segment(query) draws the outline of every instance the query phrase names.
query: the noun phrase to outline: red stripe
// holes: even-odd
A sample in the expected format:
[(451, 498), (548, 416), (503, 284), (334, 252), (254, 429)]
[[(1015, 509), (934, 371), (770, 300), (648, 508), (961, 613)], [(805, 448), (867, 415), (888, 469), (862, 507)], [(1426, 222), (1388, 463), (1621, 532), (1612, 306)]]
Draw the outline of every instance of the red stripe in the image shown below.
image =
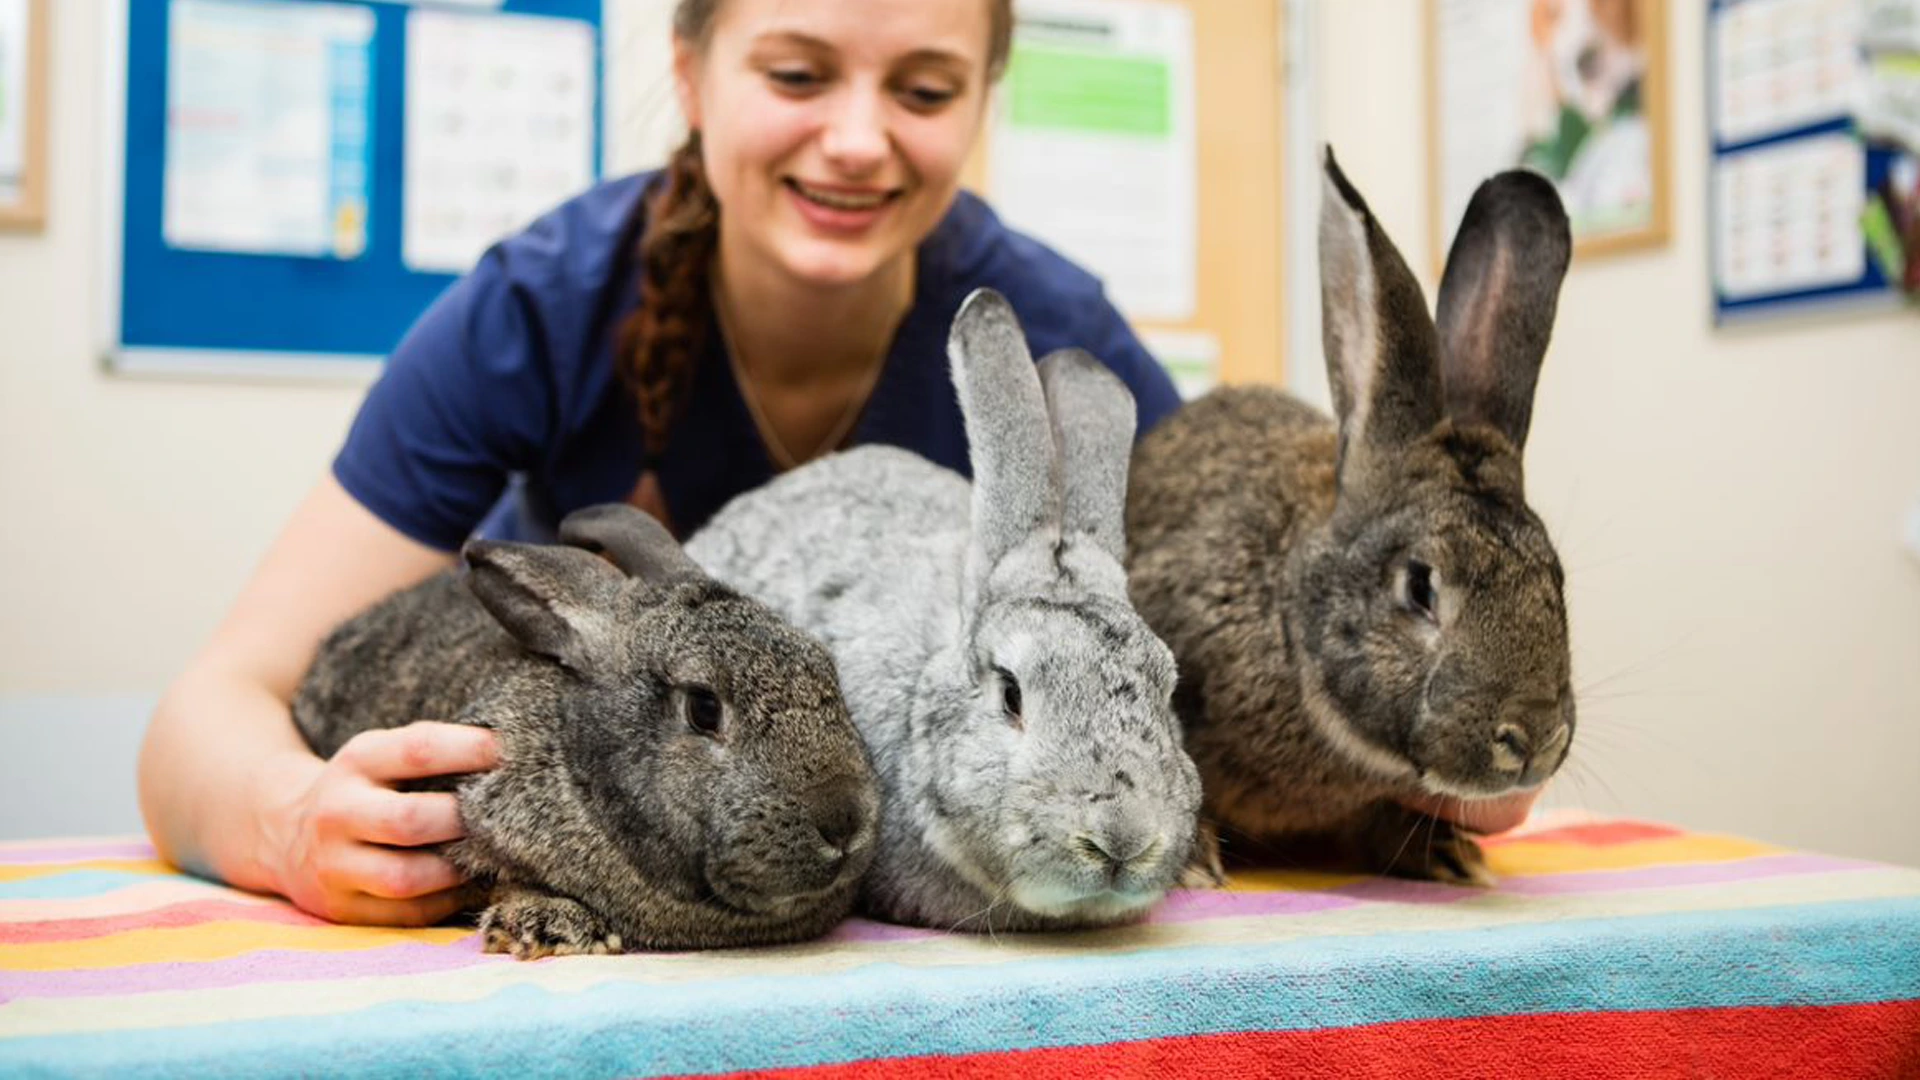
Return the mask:
[(1844, 1006), (1801, 1006), (1513, 1016), (1403, 1022), (1301, 1032), (1224, 1034), (1074, 1048), (868, 1061), (843, 1065), (737, 1074), (798, 1080), (867, 1080), (880, 1077), (951, 1078), (1009, 1075), (1025, 1080), (1084, 1080), (1112, 1076), (1331, 1076), (1385, 1080), (1476, 1080), (1500, 1076), (1625, 1078), (1706, 1077), (1722, 1080), (1815, 1076), (1828, 1080), (1912, 1080), (1920, 1075), (1920, 1000)]
[(26, 921), (0, 924), (0, 941), (13, 944), (78, 940), (132, 931), (187, 927), (209, 922), (229, 920), (307, 926), (325, 926), (330, 924), (286, 904), (237, 902), (226, 900), (199, 900), (166, 905), (160, 908), (109, 916), (60, 920)]
[(1531, 833), (1513, 833), (1481, 839), (1483, 844), (1493, 846), (1511, 843), (1568, 843), (1599, 847), (1649, 840), (1665, 839), (1685, 835), (1681, 830), (1659, 824), (1631, 821), (1611, 821), (1570, 825)]

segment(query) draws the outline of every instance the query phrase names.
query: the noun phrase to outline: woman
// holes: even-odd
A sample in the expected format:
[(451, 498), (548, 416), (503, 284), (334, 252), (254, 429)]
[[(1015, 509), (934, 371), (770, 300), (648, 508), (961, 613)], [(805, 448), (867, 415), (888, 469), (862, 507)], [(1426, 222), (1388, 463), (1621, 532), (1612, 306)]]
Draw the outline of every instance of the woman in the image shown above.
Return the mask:
[(143, 814), (164, 858), (237, 886), (277, 893), (333, 921), (399, 925), (434, 923), (467, 901), (451, 863), (418, 849), (462, 834), (452, 795), (393, 790), (400, 780), (490, 768), (498, 751), (486, 731), (430, 721), (361, 735), (324, 763), (308, 751), (290, 723), (289, 702), (323, 635), (354, 612), (445, 567), (472, 530), (536, 537), (576, 506), (627, 498), (688, 534), (730, 498), (781, 471), (850, 443), (892, 442), (965, 472), (967, 448), (943, 359), (947, 324), (968, 290), (990, 284), (1012, 299), (1037, 353), (1068, 344), (1089, 348), (1130, 385), (1143, 432), (1178, 404), (1176, 393), (1087, 273), (1000, 224), (978, 200), (958, 192), (959, 172), (983, 125), (988, 88), (1008, 60), (1011, 0), (681, 0), (675, 12), (674, 83), (692, 135), (661, 174), (611, 181), (570, 202), (493, 250), (420, 319), (366, 400), (332, 469), (296, 511), (214, 636), (164, 696), (150, 726), (140, 765)]

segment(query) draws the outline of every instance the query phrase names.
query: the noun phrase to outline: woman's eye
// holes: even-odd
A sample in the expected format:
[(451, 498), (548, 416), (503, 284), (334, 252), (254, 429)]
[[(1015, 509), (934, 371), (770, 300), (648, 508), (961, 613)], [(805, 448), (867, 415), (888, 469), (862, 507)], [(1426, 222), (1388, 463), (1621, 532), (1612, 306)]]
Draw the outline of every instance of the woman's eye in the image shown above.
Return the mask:
[(767, 71), (767, 78), (781, 88), (788, 90), (804, 90), (813, 88), (820, 80), (818, 75), (811, 70), (798, 68), (775, 68)]
[(949, 103), (957, 96), (956, 92), (949, 89), (929, 86), (915, 86), (904, 89), (902, 95), (910, 106), (923, 111), (932, 111)]
[(1002, 688), (1002, 705), (1005, 718), (1017, 727), (1022, 725), (1022, 696), (1020, 686), (1014, 676), (1003, 668), (996, 668), (996, 672)]
[(720, 700), (711, 690), (701, 687), (691, 687), (685, 693), (687, 721), (690, 728), (704, 735), (718, 735), (722, 724), (723, 710)]
[(1406, 582), (1407, 602), (1430, 619), (1437, 619), (1437, 593), (1432, 580), (1432, 568), (1419, 560), (1410, 560), (1407, 565)]

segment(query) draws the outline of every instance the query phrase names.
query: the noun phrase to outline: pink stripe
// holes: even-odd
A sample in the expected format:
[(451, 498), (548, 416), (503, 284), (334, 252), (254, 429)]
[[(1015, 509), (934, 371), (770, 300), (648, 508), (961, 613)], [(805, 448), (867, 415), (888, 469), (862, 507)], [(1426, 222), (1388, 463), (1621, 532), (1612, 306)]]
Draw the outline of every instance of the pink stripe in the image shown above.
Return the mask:
[(215, 899), (180, 903), (140, 912), (93, 918), (59, 919), (8, 925), (0, 923), (0, 944), (21, 944), (88, 939), (132, 931), (188, 927), (216, 921), (238, 921), (305, 926), (327, 926), (332, 924), (285, 904), (231, 901)]
[(158, 856), (151, 844), (145, 841), (117, 840), (98, 841), (42, 846), (38, 845), (0, 846), (0, 865), (31, 865), (51, 863), (83, 862), (107, 859), (154, 859)]
[(406, 944), (369, 949), (332, 952), (262, 950), (218, 961), (154, 963), (115, 968), (0, 973), (0, 996), (54, 998), (201, 990), (247, 985), (421, 974), (455, 970), (497, 962), (514, 963), (508, 955), (480, 953), (477, 933), (445, 945)]
[(1875, 869), (1881, 865), (1870, 861), (1835, 858), (1811, 854), (1790, 853), (1715, 863), (1683, 864), (1627, 870), (1581, 872), (1514, 878), (1502, 884), (1500, 891), (1524, 895), (1559, 895), (1720, 883), (1769, 877)]

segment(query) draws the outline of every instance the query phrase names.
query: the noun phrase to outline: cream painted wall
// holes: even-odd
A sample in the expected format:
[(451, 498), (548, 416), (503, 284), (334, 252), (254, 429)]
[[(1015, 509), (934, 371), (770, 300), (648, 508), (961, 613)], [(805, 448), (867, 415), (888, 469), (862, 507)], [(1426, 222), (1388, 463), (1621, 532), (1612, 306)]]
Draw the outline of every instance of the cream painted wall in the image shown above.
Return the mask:
[[(1704, 20), (1700, 3), (1669, 2), (1675, 216), (1672, 243), (1658, 251), (1575, 264), (1563, 292), (1555, 339), (1541, 383), (1527, 463), (1530, 499), (1552, 528), (1567, 566), (1583, 721), (1576, 760), (1557, 782), (1551, 800), (1748, 834), (1771, 841), (1920, 864), (1920, 565), (1899, 546), (1900, 521), (1920, 495), (1920, 311), (1721, 332), (1711, 328), (1705, 207)], [(1424, 132), (1424, 51), (1417, 0), (1344, 0), (1319, 5), (1320, 129), (1414, 267), (1430, 268)]]
[[(1718, 334), (1709, 327), (1703, 204), (1701, 21), (1694, 3), (1673, 0), (1675, 237), (1668, 249), (1576, 267), (1568, 281), (1529, 452), (1530, 488), (1570, 567), (1577, 670), (1587, 687), (1579, 761), (1557, 785), (1553, 799), (1833, 851), (1920, 863), (1920, 569), (1895, 546), (1898, 520), (1920, 491), (1920, 314)], [(0, 237), (0, 497), (10, 513), (0, 531), (0, 707), (0, 780), (11, 791), (28, 779), (61, 793), (57, 747), (137, 739), (138, 710), (205, 637), (294, 502), (324, 470), (362, 388), (137, 381), (100, 374), (95, 349), (101, 0), (60, 0), (56, 8), (51, 222), (42, 236)], [(1421, 52), (1416, 0), (1344, 0), (1320, 4), (1313, 59), (1322, 76), (1317, 122), (1415, 266), (1427, 266)], [(615, 39), (656, 60), (613, 73), (614, 165), (644, 161), (672, 136), (657, 66), (665, 0), (624, 0), (613, 12)], [(98, 700), (113, 724), (93, 724), (55, 701)], [(89, 780), (120, 795), (120, 779)], [(9, 774), (6, 761), (42, 763)]]

